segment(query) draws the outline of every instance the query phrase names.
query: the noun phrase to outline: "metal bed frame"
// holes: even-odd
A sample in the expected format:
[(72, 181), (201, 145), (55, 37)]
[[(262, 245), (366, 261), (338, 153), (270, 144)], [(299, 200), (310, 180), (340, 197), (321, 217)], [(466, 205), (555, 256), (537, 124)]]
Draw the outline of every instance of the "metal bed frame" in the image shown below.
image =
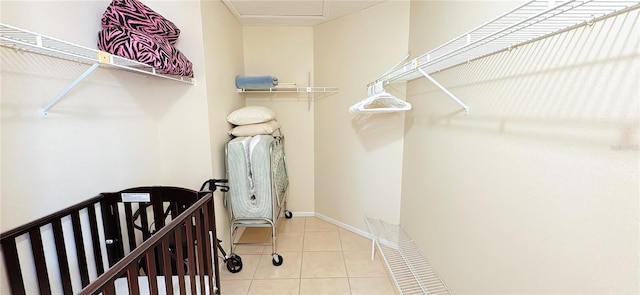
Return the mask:
[[(254, 243), (244, 243), (236, 241), (236, 236), (238, 228), (255, 227), (271, 227), (272, 262), (274, 266), (280, 266), (283, 262), (283, 257), (276, 252), (276, 244), (278, 220), (284, 214), (285, 218), (289, 219), (293, 217), (292, 212), (288, 211), (286, 201), (288, 193), (288, 176), (284, 178), (284, 183), (278, 183), (276, 175), (279, 164), (283, 165), (285, 175), (288, 175), (287, 171), (286, 158), (284, 151), (284, 136), (280, 134), (278, 135), (272, 135), (274, 139), (269, 148), (270, 162), (270, 178), (272, 209), (272, 213), (271, 218), (248, 218), (234, 215), (233, 210), (233, 203), (229, 199), (230, 192), (225, 192), (224, 204), (228, 211), (230, 218), (230, 252), (229, 257), (235, 261), (237, 267), (230, 267), (227, 264), (227, 269), (233, 273), (239, 272), (242, 268), (241, 258), (233, 252), (236, 245), (245, 244), (256, 244)], [(228, 142), (225, 146), (225, 169), (227, 179), (231, 182), (234, 180), (229, 178), (228, 151)], [(274, 154), (274, 149), (281, 144), (282, 154), (281, 160), (276, 158), (278, 155)]]

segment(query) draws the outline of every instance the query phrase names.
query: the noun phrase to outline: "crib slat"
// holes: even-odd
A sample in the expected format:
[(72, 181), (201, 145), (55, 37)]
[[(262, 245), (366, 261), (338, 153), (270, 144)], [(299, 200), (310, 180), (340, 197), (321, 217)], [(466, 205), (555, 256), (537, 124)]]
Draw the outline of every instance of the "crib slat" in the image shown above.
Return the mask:
[(42, 240), (40, 228), (39, 227), (29, 230), (29, 236), (31, 241), (32, 251), (33, 258), (35, 263), (39, 286), (40, 294), (47, 295), (51, 294), (50, 282), (49, 281)]
[(129, 243), (129, 250), (132, 251), (136, 246), (136, 239), (134, 229), (134, 223), (132, 209), (131, 203), (126, 203), (124, 204), (125, 210), (125, 218), (126, 222), (127, 232)]
[[(165, 290), (167, 295), (173, 295), (173, 290), (172, 275), (173, 275), (171, 267), (171, 259), (170, 246), (168, 242), (168, 237), (164, 237), (161, 242), (159, 247), (163, 250), (160, 251), (160, 259), (164, 276), (165, 284)], [(180, 267), (178, 257), (176, 257), (176, 267)]]
[(185, 220), (186, 226), (186, 234), (187, 252), (188, 272), (190, 279), (191, 294), (196, 294), (195, 283), (195, 274), (196, 270), (195, 265), (194, 244), (193, 233), (192, 216), (188, 216), (190, 217)]
[(87, 207), (89, 219), (92, 244), (96, 270), (98, 276), (104, 273), (104, 269), (103, 264), (101, 246), (100, 248), (101, 243), (99, 239), (100, 239), (98, 231), (97, 218), (95, 207), (95, 203)]
[(155, 227), (156, 231), (164, 227), (165, 223), (164, 214), (163, 202), (162, 198), (159, 197), (152, 200), (153, 214), (154, 214), (153, 218), (154, 218)]
[(196, 229), (195, 234), (196, 248), (198, 268), (198, 272), (200, 280), (200, 294), (206, 294), (205, 287), (206, 287), (204, 279), (204, 274), (206, 274), (204, 266), (204, 248), (203, 250), (204, 242), (203, 235), (204, 231), (202, 228), (201, 211), (196, 209), (195, 216), (195, 227)]
[(81, 278), (82, 288), (89, 284), (89, 279), (87, 263), (86, 255), (85, 250), (84, 243), (82, 235), (82, 229), (79, 215), (79, 211), (74, 211), (71, 215), (72, 225), (73, 229), (76, 248), (76, 252), (78, 260), (78, 265), (80, 273)]
[(135, 260), (129, 267), (127, 270), (127, 276), (129, 292), (130, 295), (140, 295), (138, 279), (139, 266), (138, 264)]
[(170, 203), (170, 215), (172, 220), (176, 218), (179, 215), (178, 210), (179, 206), (177, 201), (174, 201)]
[[(179, 284), (180, 294), (186, 294), (185, 279), (185, 273), (184, 268), (185, 266), (183, 257), (184, 254), (182, 241), (181, 230), (176, 229), (174, 232), (174, 238), (176, 258), (177, 270), (178, 280)], [(180, 229), (183, 227), (181, 225)]]
[(56, 219), (52, 221), (52, 225), (55, 243), (56, 253), (57, 253), (59, 270), (64, 294), (73, 294), (70, 275), (69, 270), (69, 265), (67, 256), (66, 251), (66, 246), (64, 240), (64, 236), (62, 226), (61, 219)]
[(221, 294), (222, 290), (221, 286), (219, 269), (218, 250), (218, 244), (216, 222), (215, 205), (213, 197), (209, 203), (210, 219), (211, 226), (212, 232), (212, 239), (214, 244), (212, 248), (213, 250), (213, 259), (212, 266), (214, 270), (216, 287), (218, 288), (218, 294)]
[(142, 202), (139, 210), (140, 214), (139, 217), (141, 221), (141, 226), (143, 229), (142, 234), (143, 232), (143, 240), (145, 241), (151, 236), (150, 232), (149, 225), (147, 210), (147, 205), (143, 206)]
[(114, 246), (117, 250), (118, 256), (114, 261), (110, 261), (110, 266), (112, 266), (118, 261), (125, 257), (124, 246), (122, 239), (122, 226), (120, 220), (120, 210), (115, 202), (110, 205), (113, 211), (112, 220), (112, 225), (115, 225), (114, 232), (111, 233), (114, 234), (110, 237), (114, 240)]
[[(212, 294), (217, 286), (219, 288), (217, 281), (219, 277), (218, 269), (213, 266), (218, 265), (217, 256), (217, 249), (215, 243), (215, 241), (213, 245), (209, 235), (209, 230), (211, 230), (214, 240), (216, 236), (215, 231), (215, 227), (211, 226), (215, 223), (215, 218), (213, 214), (213, 210), (211, 210), (211, 215), (208, 204), (203, 207), (204, 222), (205, 232), (205, 245), (207, 274), (209, 274), (209, 289)], [(215, 251), (214, 252), (213, 258), (211, 251)], [(214, 285), (214, 278), (216, 279)], [(213, 204), (213, 201), (210, 203)]]
[[(114, 282), (111, 282), (105, 286), (105, 289), (104, 289), (102, 294), (107, 295), (116, 295), (115, 285)], [(101, 294), (98, 292), (94, 293), (97, 294)]]
[(150, 293), (153, 295), (157, 295), (157, 272), (156, 255), (155, 255), (157, 247), (153, 247), (146, 251), (145, 255), (147, 274), (148, 281)]
[(108, 265), (111, 267), (125, 256), (123, 243), (121, 237), (121, 225), (119, 217), (119, 211), (118, 207), (115, 203), (114, 199), (106, 200), (108, 199), (104, 199), (100, 202), (101, 206), (105, 238), (109, 241), (106, 246), (108, 258)]
[(22, 273), (19, 260), (15, 238), (8, 239), (2, 240), (2, 250), (7, 270), (13, 270), (11, 271), (7, 271), (7, 273), (9, 280), (12, 294), (21, 295), (25, 295), (25, 291)]

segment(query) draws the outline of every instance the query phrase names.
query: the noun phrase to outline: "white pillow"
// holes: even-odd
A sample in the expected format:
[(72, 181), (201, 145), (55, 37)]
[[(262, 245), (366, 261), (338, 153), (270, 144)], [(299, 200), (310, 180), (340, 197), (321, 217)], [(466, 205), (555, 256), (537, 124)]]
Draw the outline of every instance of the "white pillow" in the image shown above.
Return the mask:
[(280, 128), (280, 124), (276, 120), (272, 120), (264, 123), (253, 124), (238, 126), (234, 127), (233, 129), (229, 131), (229, 134), (237, 137), (244, 136), (252, 136), (264, 134), (267, 135), (272, 134)]
[(246, 125), (251, 124), (262, 123), (276, 119), (276, 115), (274, 111), (266, 107), (262, 106), (247, 106), (236, 110), (227, 116), (227, 121), (234, 125)]

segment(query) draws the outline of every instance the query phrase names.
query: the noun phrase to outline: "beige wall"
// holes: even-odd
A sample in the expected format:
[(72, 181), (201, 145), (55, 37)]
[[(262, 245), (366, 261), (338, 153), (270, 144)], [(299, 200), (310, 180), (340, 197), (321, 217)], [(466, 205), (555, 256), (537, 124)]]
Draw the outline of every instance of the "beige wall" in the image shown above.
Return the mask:
[[(245, 104), (245, 99), (237, 94), (235, 86), (234, 74), (243, 70), (243, 54), (242, 27), (232, 14), (227, 9), (222, 2), (214, 0), (202, 1), (202, 14), (204, 47), (206, 52), (205, 65), (207, 75), (206, 79), (207, 91), (209, 134), (201, 134), (205, 137), (210, 135), (211, 159), (212, 167), (210, 178), (225, 178), (224, 162), (225, 158), (224, 151), (225, 145), (229, 139), (227, 132), (231, 127), (226, 121), (226, 115)], [(219, 190), (215, 195), (216, 199), (216, 221), (218, 238), (223, 240), (223, 245), (228, 252), (229, 232), (229, 219), (226, 209), (223, 205), (223, 196)]]
[[(295, 214), (308, 214), (314, 212), (314, 120), (313, 98), (304, 93), (245, 93), (247, 105), (262, 105), (273, 109), (276, 113), (284, 135), (290, 186), (287, 201), (288, 209)], [(272, 75), (278, 78), (280, 83), (294, 83), (299, 87), (313, 86), (313, 62), (314, 55), (313, 46), (313, 27), (255, 26), (244, 26), (243, 31), (244, 53), (244, 72), (238, 71), (233, 74), (256, 75)]]
[[(196, 83), (192, 85), (125, 72), (98, 69), (55, 106), (46, 120), (40, 116), (39, 109), (85, 70), (88, 66), (0, 48), (1, 90), (1, 194), (0, 231), (4, 231), (105, 191), (113, 191), (139, 185), (173, 185), (198, 189), (205, 179), (224, 177), (223, 150), (229, 127), (224, 118), (228, 112), (244, 104), (244, 99), (236, 95), (233, 83), (234, 73), (243, 68), (241, 26), (220, 1), (157, 1), (144, 2), (177, 24), (182, 30), (177, 46), (194, 64)], [(102, 14), (109, 1), (1, 1), (1, 22), (94, 48)], [(219, 194), (217, 213), (219, 236), (224, 240), (228, 240), (228, 221)], [(8, 293), (4, 268), (0, 268), (0, 294)]]
[[(52, 108), (48, 119), (42, 119), (38, 111), (89, 66), (10, 50), (2, 48), (2, 71), (2, 184), (2, 229), (7, 229), (105, 191), (117, 190), (136, 185), (177, 185), (194, 188), (211, 173), (207, 117), (206, 85), (202, 83), (192, 85), (138, 75), (126, 72), (98, 69)], [(99, 19), (106, 6), (103, 2), (68, 2), (2, 1), (2, 22), (93, 48), (100, 25)], [(199, 4), (190, 0), (183, 3), (161, 1), (151, 6), (175, 22), (183, 31), (177, 45), (194, 63), (196, 79), (205, 79), (204, 55), (200, 17), (192, 17), (193, 12), (200, 13)], [(190, 153), (184, 153), (184, 142), (192, 146)], [(70, 19), (75, 20), (73, 25), (66, 23)]]
[[(339, 87), (339, 93), (315, 101), (315, 211), (322, 216), (359, 230), (366, 230), (364, 222), (365, 215), (395, 223), (399, 223), (401, 173), (403, 150), (404, 114), (387, 114), (368, 117), (349, 113), (347, 108), (367, 96), (367, 84), (389, 69), (408, 53), (409, 1), (389, 1), (359, 12), (314, 27), (314, 41), (316, 84)], [(404, 89), (399, 85), (393, 85), (387, 90), (396, 94)]]
[[(598, 23), (445, 71), (433, 76), (470, 106), (470, 116), (464, 116), (457, 105), (424, 78), (407, 83), (408, 97), (414, 108), (406, 115), (405, 132), (401, 222), (455, 294), (548, 294), (573, 293), (638, 294), (639, 290), (639, 151), (639, 53), (638, 10)], [(518, 3), (431, 1), (411, 3), (411, 51), (420, 54), (514, 6)]]

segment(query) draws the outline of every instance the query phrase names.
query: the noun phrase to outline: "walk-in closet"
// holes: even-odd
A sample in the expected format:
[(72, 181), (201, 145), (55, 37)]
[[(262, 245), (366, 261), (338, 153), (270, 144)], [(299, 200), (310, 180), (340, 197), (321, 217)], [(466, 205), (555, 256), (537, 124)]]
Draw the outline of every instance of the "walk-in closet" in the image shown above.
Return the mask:
[[(502, 1), (308, 0), (278, 1), (236, 0), (180, 0), (0, 1), (0, 238), (0, 294), (77, 294), (90, 289), (109, 294), (149, 294), (185, 290), (200, 294), (640, 294), (640, 0), (516, 0)], [(167, 196), (158, 186), (188, 196), (188, 202)], [(137, 249), (136, 241), (161, 250)], [(68, 216), (58, 211), (75, 208)], [(112, 230), (126, 234), (111, 237)]]

